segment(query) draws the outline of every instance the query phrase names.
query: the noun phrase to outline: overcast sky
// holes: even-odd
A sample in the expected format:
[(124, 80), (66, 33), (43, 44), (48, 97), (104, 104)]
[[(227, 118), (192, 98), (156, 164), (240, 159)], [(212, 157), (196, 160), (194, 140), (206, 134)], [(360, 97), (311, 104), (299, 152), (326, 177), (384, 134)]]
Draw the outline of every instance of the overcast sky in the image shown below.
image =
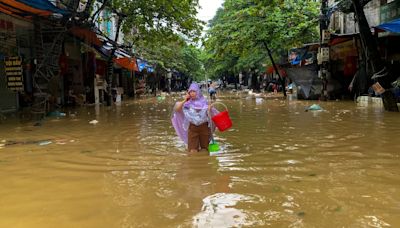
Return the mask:
[(214, 17), (215, 14), (218, 8), (222, 6), (223, 0), (199, 0), (199, 3), (201, 7), (197, 16), (200, 20), (202, 20), (206, 22)]

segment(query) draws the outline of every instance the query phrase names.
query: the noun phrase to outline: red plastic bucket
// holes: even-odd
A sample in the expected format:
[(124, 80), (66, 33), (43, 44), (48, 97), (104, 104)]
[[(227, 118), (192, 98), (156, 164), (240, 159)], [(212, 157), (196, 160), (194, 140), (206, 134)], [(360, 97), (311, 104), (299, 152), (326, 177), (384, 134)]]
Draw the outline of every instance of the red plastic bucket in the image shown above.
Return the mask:
[(225, 106), (226, 110), (221, 112), (216, 115), (212, 117), (212, 119), (219, 131), (224, 131), (228, 129), (232, 126), (232, 122), (229, 116), (229, 115), (228, 111), (225, 105), (223, 104)]

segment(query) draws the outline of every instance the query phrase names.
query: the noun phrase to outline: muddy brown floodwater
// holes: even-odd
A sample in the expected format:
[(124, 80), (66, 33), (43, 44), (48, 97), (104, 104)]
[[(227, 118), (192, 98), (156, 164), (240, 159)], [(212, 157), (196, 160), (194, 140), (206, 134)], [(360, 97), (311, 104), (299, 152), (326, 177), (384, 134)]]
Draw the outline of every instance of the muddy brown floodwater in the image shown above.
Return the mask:
[[(319, 103), (325, 111), (303, 111), (314, 102), (306, 101), (236, 97), (227, 97), (220, 100), (227, 105), (234, 125), (228, 132), (216, 133), (216, 138), (222, 148), (222, 153), (213, 156), (203, 153), (188, 155), (183, 145), (176, 136), (170, 122), (173, 99), (146, 99), (125, 102), (122, 106), (106, 107), (84, 107), (67, 111), (66, 117), (47, 117), (39, 127), (32, 123), (11, 118), (0, 123), (0, 227), (27, 228), (59, 227), (271, 227), (400, 227), (400, 114), (386, 112), (380, 107), (363, 107), (351, 102), (327, 102)], [(89, 124), (93, 120), (97, 120), (98, 124)]]

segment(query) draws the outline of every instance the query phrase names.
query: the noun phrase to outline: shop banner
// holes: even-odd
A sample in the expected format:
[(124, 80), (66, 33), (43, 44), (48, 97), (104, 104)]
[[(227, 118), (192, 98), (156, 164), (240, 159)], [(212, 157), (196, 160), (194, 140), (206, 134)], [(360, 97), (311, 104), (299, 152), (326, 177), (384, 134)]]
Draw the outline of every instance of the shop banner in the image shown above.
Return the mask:
[(5, 60), (5, 69), (7, 81), (7, 86), (10, 90), (17, 91), (23, 91), (24, 89), (23, 79), (22, 68), (22, 61), (20, 57), (6, 57)]

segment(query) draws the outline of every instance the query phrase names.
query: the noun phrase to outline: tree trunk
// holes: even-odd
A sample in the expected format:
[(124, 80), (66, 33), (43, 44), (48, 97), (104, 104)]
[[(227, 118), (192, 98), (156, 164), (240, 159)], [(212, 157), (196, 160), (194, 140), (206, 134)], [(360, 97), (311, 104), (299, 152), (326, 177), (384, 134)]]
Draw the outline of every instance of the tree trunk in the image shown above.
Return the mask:
[[(238, 77), (236, 77), (235, 73), (233, 73), (235, 80), (235, 88), (237, 91), (239, 87), (238, 84)], [(208, 83), (208, 82), (207, 81), (207, 83)], [(240, 84), (239, 83), (239, 85), (240, 85)]]
[(379, 53), (378, 48), (378, 43), (376, 39), (372, 34), (369, 25), (365, 16), (363, 8), (359, 0), (352, 0), (356, 17), (358, 21), (360, 36), (363, 42), (363, 47), (366, 54), (367, 59), (371, 64), (373, 69), (374, 75), (387, 75), (381, 77), (371, 78), (375, 80), (374, 81), (379, 83), (385, 90), (385, 91), (382, 95), (383, 102), (385, 110), (390, 111), (399, 112), (394, 94), (389, 90), (391, 87), (391, 78), (385, 64), (382, 60)]
[(268, 47), (267, 43), (265, 42), (264, 41), (264, 45), (267, 50), (268, 54), (275, 71), (279, 78), (279, 80), (281, 84), (284, 96), (285, 97), (287, 96), (286, 92), (285, 83), (286, 85), (285, 81), (285, 78), (282, 78), (276, 65), (272, 56), (271, 51)]

